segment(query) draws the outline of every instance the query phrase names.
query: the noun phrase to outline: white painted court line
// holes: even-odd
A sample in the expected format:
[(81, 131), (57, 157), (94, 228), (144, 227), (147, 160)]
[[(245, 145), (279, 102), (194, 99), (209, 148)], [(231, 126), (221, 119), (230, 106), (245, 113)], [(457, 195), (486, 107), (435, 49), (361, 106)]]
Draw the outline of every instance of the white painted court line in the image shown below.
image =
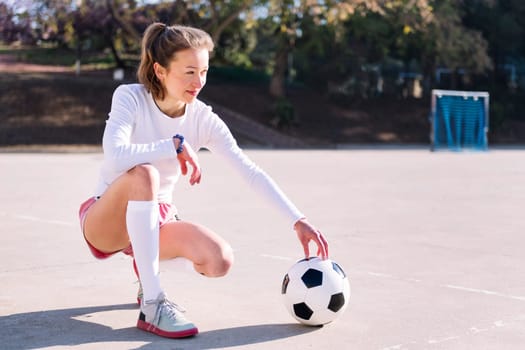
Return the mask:
[[(457, 290), (465, 292), (474, 293), (515, 300), (521, 301), (525, 301), (525, 296), (519, 296), (506, 294), (495, 291), (467, 287), (449, 284), (443, 284), (438, 286), (442, 288)], [(413, 278), (409, 278), (396, 276), (390, 274), (368, 271), (353, 271), (353, 273), (365, 274), (371, 276), (379, 278), (383, 278), (401, 281), (418, 283), (427, 284), (422, 280)]]
[(38, 222), (45, 223), (60, 225), (65, 226), (76, 226), (73, 223), (59, 220), (52, 220), (46, 219), (30, 216), (19, 215), (15, 215), (14, 217), (19, 219)]
[(441, 285), (441, 287), (458, 290), (468, 292), (482, 294), (500, 297), (510, 299), (522, 301), (525, 301), (525, 296), (519, 296), (509, 295), (493, 291), (488, 290), (478, 289), (460, 286), (454, 285)]
[[(449, 289), (457, 290), (465, 292), (474, 293), (509, 299), (521, 301), (525, 301), (525, 296), (519, 296), (511, 295), (489, 290), (472, 288), (461, 286), (449, 284), (443, 284), (438, 287)], [(365, 274), (370, 276), (408, 282), (415, 283), (420, 283), (425, 284), (423, 280), (413, 278), (401, 277), (390, 274), (378, 272), (370, 271), (355, 271), (355, 270), (351, 273)], [(289, 257), (272, 255), (268, 254), (260, 254), (260, 257), (280, 260), (292, 261), (295, 260)]]
[(451, 336), (447, 337), (439, 339), (430, 339), (426, 342), (429, 344), (437, 344), (453, 340), (460, 339), (460, 336)]
[(292, 261), (295, 260), (289, 257), (273, 255), (265, 254), (260, 254), (261, 257), (268, 258), (276, 260), (279, 260)]
[(75, 223), (59, 220), (53, 220), (41, 218), (33, 216), (11, 214), (3, 212), (1, 213), (0, 214), (2, 216), (8, 216), (13, 218), (28, 221), (30, 221), (43, 223), (72, 227), (77, 225)]
[(388, 279), (399, 280), (409, 282), (418, 283), (423, 282), (421, 279), (402, 277), (397, 276), (389, 274), (372, 271), (354, 271), (354, 273), (366, 274), (367, 275), (380, 278), (384, 278)]
[[(410, 341), (380, 348), (383, 350), (399, 350), (412, 348), (418, 344), (423, 344), (427, 347), (457, 340), (465, 337), (472, 336), (482, 333), (502, 328), (523, 321), (522, 316), (515, 319), (508, 321), (497, 320), (483, 327), (475, 326), (470, 327), (459, 335), (452, 335), (441, 337), (430, 337), (424, 340)], [(521, 301), (525, 301), (525, 296), (520, 296), (510, 295), (494, 291), (467, 287), (449, 284), (438, 285), (440, 287), (464, 292), (481, 294), (491, 296), (515, 300)], [(378, 278), (409, 282), (426, 284), (423, 280), (414, 278), (397, 276), (390, 274), (373, 271), (365, 271), (353, 270), (350, 274), (362, 274)], [(260, 257), (279, 260), (291, 261), (295, 259), (288, 257), (266, 254), (260, 254)]]

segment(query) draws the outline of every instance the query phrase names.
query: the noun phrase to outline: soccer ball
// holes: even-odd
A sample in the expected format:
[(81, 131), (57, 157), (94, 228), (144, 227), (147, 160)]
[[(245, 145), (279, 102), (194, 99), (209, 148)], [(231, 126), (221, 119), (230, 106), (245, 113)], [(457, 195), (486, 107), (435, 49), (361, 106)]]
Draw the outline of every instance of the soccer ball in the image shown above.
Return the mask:
[(323, 325), (333, 321), (343, 313), (347, 306), (350, 295), (350, 285), (346, 274), (336, 262), (329, 259), (323, 260), (317, 257), (311, 257), (299, 261), (293, 265), (285, 276), (282, 283), (281, 293), (286, 307), (292, 316), (301, 323), (306, 325), (317, 326)]

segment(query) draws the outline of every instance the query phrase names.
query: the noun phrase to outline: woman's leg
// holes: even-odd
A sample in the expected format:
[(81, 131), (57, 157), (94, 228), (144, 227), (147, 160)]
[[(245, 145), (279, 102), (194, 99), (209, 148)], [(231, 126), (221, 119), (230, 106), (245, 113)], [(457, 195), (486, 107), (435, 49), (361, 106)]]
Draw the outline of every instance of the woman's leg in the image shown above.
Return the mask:
[(208, 277), (218, 277), (223, 276), (227, 273), (234, 261), (233, 252), (229, 244), (221, 237), (209, 229), (203, 226), (185, 221), (170, 221), (161, 227), (160, 232), (160, 260), (172, 259), (178, 257), (183, 257), (188, 259), (193, 262), (196, 271)]
[(126, 217), (128, 201), (146, 201), (155, 200), (158, 190), (158, 175), (156, 175), (156, 169), (149, 165), (140, 165), (133, 168), (115, 180), (109, 187), (101, 198), (91, 206), (86, 215), (83, 229), (86, 239), (95, 247), (101, 251), (110, 253), (121, 250), (129, 246), (130, 242), (127, 230)]
[(138, 328), (160, 335), (174, 338), (191, 336), (198, 333), (198, 329), (177, 310), (174, 304), (168, 301), (160, 286), (159, 271), (159, 210), (157, 200), (159, 184), (159, 173), (152, 165), (138, 165), (114, 181), (99, 200), (88, 210), (84, 223), (84, 233), (87, 240), (95, 247), (103, 252), (113, 252), (126, 248), (131, 240), (133, 247), (134, 256), (142, 284), (144, 295), (141, 304), (141, 310), (137, 324)]
[(130, 239), (134, 248), (134, 256), (141, 279), (145, 301), (155, 299), (162, 291), (159, 276), (159, 221), (158, 204), (156, 200), (159, 184), (159, 176), (157, 170), (150, 165), (138, 165), (117, 179), (97, 202), (88, 211), (84, 226), (85, 237), (91, 244), (103, 252), (119, 250), (129, 245)]

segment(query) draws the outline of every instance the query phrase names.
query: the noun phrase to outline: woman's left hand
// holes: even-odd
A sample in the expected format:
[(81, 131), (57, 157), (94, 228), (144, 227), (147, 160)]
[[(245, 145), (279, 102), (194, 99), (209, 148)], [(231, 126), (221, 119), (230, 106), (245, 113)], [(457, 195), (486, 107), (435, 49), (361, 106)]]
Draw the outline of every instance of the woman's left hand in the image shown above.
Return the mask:
[(310, 256), (309, 247), (309, 242), (314, 241), (318, 248), (317, 255), (321, 257), (324, 260), (328, 258), (328, 244), (323, 234), (312, 225), (304, 218), (297, 221), (294, 226), (294, 230), (296, 231), (298, 238), (302, 245), (304, 250), (305, 258), (307, 258)]
[(188, 172), (188, 163), (192, 167), (192, 171), (190, 177), (190, 184), (192, 185), (200, 183), (201, 177), (201, 170), (197, 155), (188, 142), (187, 141), (183, 143), (183, 148), (182, 152), (177, 155), (177, 158), (180, 164), (181, 168), (182, 175), (185, 176)]

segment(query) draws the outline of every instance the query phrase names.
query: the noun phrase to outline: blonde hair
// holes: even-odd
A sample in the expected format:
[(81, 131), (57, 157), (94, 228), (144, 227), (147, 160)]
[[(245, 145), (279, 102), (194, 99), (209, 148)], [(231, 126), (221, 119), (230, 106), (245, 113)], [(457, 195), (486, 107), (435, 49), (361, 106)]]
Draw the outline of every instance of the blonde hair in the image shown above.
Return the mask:
[(165, 96), (165, 88), (155, 75), (153, 65), (156, 62), (165, 68), (169, 68), (170, 61), (175, 58), (176, 52), (187, 49), (198, 49), (205, 48), (210, 52), (214, 49), (214, 44), (209, 34), (200, 29), (181, 25), (168, 26), (165, 24), (156, 22), (148, 26), (143, 37), (141, 47), (141, 59), (137, 74), (138, 81), (146, 87), (147, 91), (152, 93), (155, 98), (163, 100)]

